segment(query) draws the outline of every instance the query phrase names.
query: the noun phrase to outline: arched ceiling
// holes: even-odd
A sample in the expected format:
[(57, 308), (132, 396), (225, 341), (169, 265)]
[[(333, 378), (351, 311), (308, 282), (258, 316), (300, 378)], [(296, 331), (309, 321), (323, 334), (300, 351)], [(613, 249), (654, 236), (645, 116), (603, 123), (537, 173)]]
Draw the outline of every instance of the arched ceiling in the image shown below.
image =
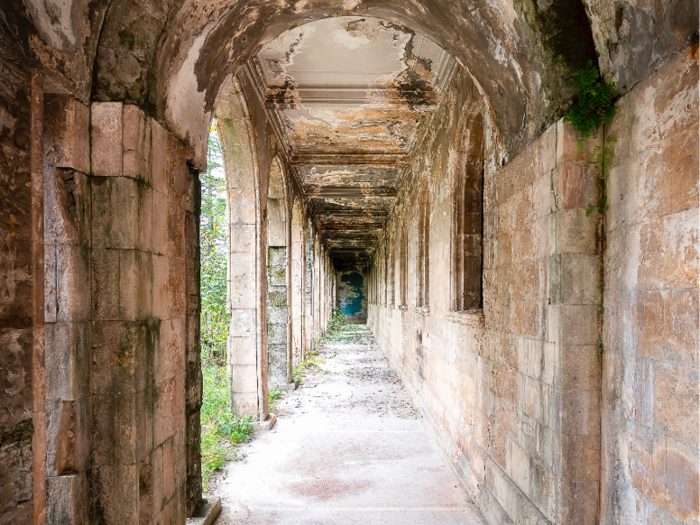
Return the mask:
[(397, 24), (373, 18), (356, 16), (322, 19), (285, 32), (264, 46), (246, 65), (241, 73), (248, 76), (273, 125), (289, 165), (309, 201), (324, 240), (337, 264), (368, 259), (396, 197), (399, 183), (439, 104), (447, 84), (458, 66), (449, 54), (428, 38)]
[(597, 53), (607, 81), (616, 81), (621, 94), (667, 62), (677, 51), (698, 40), (698, 2), (683, 0), (629, 0), (622, 2), (603, 0), (241, 0), (166, 0), (144, 2), (140, 0), (7, 0), (0, 3), (0, 56), (23, 67), (40, 69), (46, 74), (48, 90), (73, 94), (82, 100), (118, 100), (136, 103), (197, 149), (196, 163), (203, 165), (209, 122), (221, 93), (235, 71), (265, 44), (287, 30), (314, 20), (344, 15), (371, 16), (400, 24), (431, 38), (466, 68), (480, 89), (499, 131), (504, 157), (512, 157), (540, 133), (545, 125), (559, 117), (572, 96), (571, 75)]

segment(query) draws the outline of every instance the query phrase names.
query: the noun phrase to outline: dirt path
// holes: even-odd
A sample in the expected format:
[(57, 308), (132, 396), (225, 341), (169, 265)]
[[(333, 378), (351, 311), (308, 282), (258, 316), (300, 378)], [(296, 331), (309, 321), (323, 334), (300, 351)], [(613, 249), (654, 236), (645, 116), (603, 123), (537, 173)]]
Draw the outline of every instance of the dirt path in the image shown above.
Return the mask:
[(347, 327), (333, 342), (326, 344), (317, 370), (307, 374), (303, 384), (277, 403), (278, 422), (272, 431), (259, 433), (252, 442), (240, 448), (249, 457), (241, 462), (229, 464), (212, 484), (213, 491), (222, 498), (224, 510), (217, 523), (221, 525), (247, 524), (388, 524), (483, 525), (484, 521), (440, 456), (436, 447), (425, 431), (421, 418), (395, 372), (391, 369), (364, 324)]

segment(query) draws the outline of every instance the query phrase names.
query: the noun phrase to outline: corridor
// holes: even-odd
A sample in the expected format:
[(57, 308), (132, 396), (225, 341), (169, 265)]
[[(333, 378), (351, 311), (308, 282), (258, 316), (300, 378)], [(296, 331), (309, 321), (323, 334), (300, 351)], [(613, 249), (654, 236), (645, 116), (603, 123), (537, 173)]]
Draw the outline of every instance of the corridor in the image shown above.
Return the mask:
[(240, 449), (249, 456), (243, 462), (231, 462), (215, 482), (214, 494), (222, 498), (223, 512), (216, 523), (220, 525), (257, 524), (372, 524), (481, 525), (484, 521), (452, 471), (448, 468), (399, 378), (389, 365), (366, 326), (349, 324), (320, 351), (319, 369), (307, 374), (302, 385), (277, 403), (279, 420), (271, 432), (258, 432), (253, 441)]

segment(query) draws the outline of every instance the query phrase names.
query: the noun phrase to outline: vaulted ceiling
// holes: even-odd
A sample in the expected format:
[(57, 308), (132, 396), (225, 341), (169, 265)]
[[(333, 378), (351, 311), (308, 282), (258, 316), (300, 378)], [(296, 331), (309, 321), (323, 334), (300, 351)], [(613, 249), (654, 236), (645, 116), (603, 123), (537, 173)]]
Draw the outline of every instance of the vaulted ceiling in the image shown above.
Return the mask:
[(427, 131), (431, 116), (439, 105), (443, 92), (457, 65), (450, 55), (426, 37), (393, 23), (367, 17), (341, 17), (321, 20), (287, 31), (261, 49), (248, 63), (246, 69), (263, 101), (288, 161), (308, 198), (324, 239), (338, 268), (360, 264), (369, 257), (374, 249), (385, 220), (393, 205), (399, 185), (414, 151)]

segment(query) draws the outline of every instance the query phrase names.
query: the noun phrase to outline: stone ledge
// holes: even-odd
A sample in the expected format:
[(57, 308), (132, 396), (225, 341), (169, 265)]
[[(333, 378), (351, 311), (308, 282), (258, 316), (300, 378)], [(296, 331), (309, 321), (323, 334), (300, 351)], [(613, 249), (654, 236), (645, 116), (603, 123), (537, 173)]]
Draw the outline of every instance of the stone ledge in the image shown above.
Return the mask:
[(458, 323), (473, 328), (484, 328), (485, 324), (485, 317), (482, 309), (476, 309), (460, 312), (450, 312), (445, 316), (448, 321)]
[(196, 516), (187, 518), (186, 523), (188, 525), (212, 525), (216, 520), (221, 511), (221, 502), (220, 497), (208, 500), (205, 499), (203, 505), (198, 513), (201, 516)]

